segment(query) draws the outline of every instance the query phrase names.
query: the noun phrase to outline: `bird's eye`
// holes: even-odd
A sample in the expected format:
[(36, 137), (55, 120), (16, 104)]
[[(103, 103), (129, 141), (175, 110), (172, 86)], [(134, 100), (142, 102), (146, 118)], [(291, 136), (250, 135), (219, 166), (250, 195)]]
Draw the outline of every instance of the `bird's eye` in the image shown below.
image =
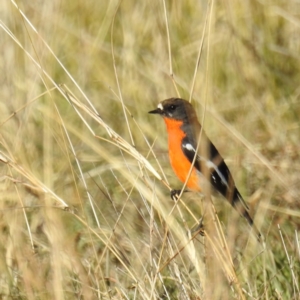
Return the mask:
[(174, 111), (176, 108), (176, 106), (174, 105), (172, 105), (168, 108), (172, 111)]

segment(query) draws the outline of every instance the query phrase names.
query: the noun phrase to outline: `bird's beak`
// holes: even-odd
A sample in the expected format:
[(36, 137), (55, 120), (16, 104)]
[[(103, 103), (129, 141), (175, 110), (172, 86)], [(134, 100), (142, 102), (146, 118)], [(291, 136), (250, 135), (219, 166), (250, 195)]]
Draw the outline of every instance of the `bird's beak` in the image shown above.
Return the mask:
[(158, 108), (154, 110), (147, 112), (150, 114), (162, 114), (162, 110)]

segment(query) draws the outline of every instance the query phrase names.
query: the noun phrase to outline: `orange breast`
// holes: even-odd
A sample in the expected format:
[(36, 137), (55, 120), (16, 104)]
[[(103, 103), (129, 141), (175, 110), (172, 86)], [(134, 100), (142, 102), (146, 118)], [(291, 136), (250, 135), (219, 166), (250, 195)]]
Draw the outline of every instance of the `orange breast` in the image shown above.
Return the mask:
[[(184, 122), (181, 121), (164, 118), (167, 127), (168, 135), (169, 156), (172, 168), (179, 179), (184, 183), (189, 173), (191, 164), (187, 157), (184, 154), (181, 147), (182, 141), (185, 136), (184, 132), (180, 128)], [(197, 171), (194, 167), (187, 183), (187, 187), (193, 190), (201, 191), (199, 184), (199, 178), (197, 175)]]

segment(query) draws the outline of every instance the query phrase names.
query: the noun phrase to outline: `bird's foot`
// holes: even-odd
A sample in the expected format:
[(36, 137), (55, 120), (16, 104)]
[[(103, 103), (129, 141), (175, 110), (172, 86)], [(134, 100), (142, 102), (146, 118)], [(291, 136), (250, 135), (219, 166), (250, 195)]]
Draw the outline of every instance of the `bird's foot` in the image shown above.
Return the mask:
[(172, 200), (176, 202), (178, 199), (181, 192), (181, 190), (171, 190), (170, 195)]

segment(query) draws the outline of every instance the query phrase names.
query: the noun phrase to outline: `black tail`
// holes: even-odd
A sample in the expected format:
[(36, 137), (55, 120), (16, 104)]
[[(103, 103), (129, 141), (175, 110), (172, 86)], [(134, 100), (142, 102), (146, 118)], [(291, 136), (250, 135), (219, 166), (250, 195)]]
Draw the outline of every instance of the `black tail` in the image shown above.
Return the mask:
[(244, 217), (255, 232), (256, 235), (259, 241), (261, 240), (262, 236), (260, 232), (256, 227), (253, 221), (253, 220), (249, 214), (249, 209), (243, 198), (237, 189), (238, 188), (235, 188), (233, 197), (233, 201), (231, 203), (234, 208), (240, 213), (240, 215)]

